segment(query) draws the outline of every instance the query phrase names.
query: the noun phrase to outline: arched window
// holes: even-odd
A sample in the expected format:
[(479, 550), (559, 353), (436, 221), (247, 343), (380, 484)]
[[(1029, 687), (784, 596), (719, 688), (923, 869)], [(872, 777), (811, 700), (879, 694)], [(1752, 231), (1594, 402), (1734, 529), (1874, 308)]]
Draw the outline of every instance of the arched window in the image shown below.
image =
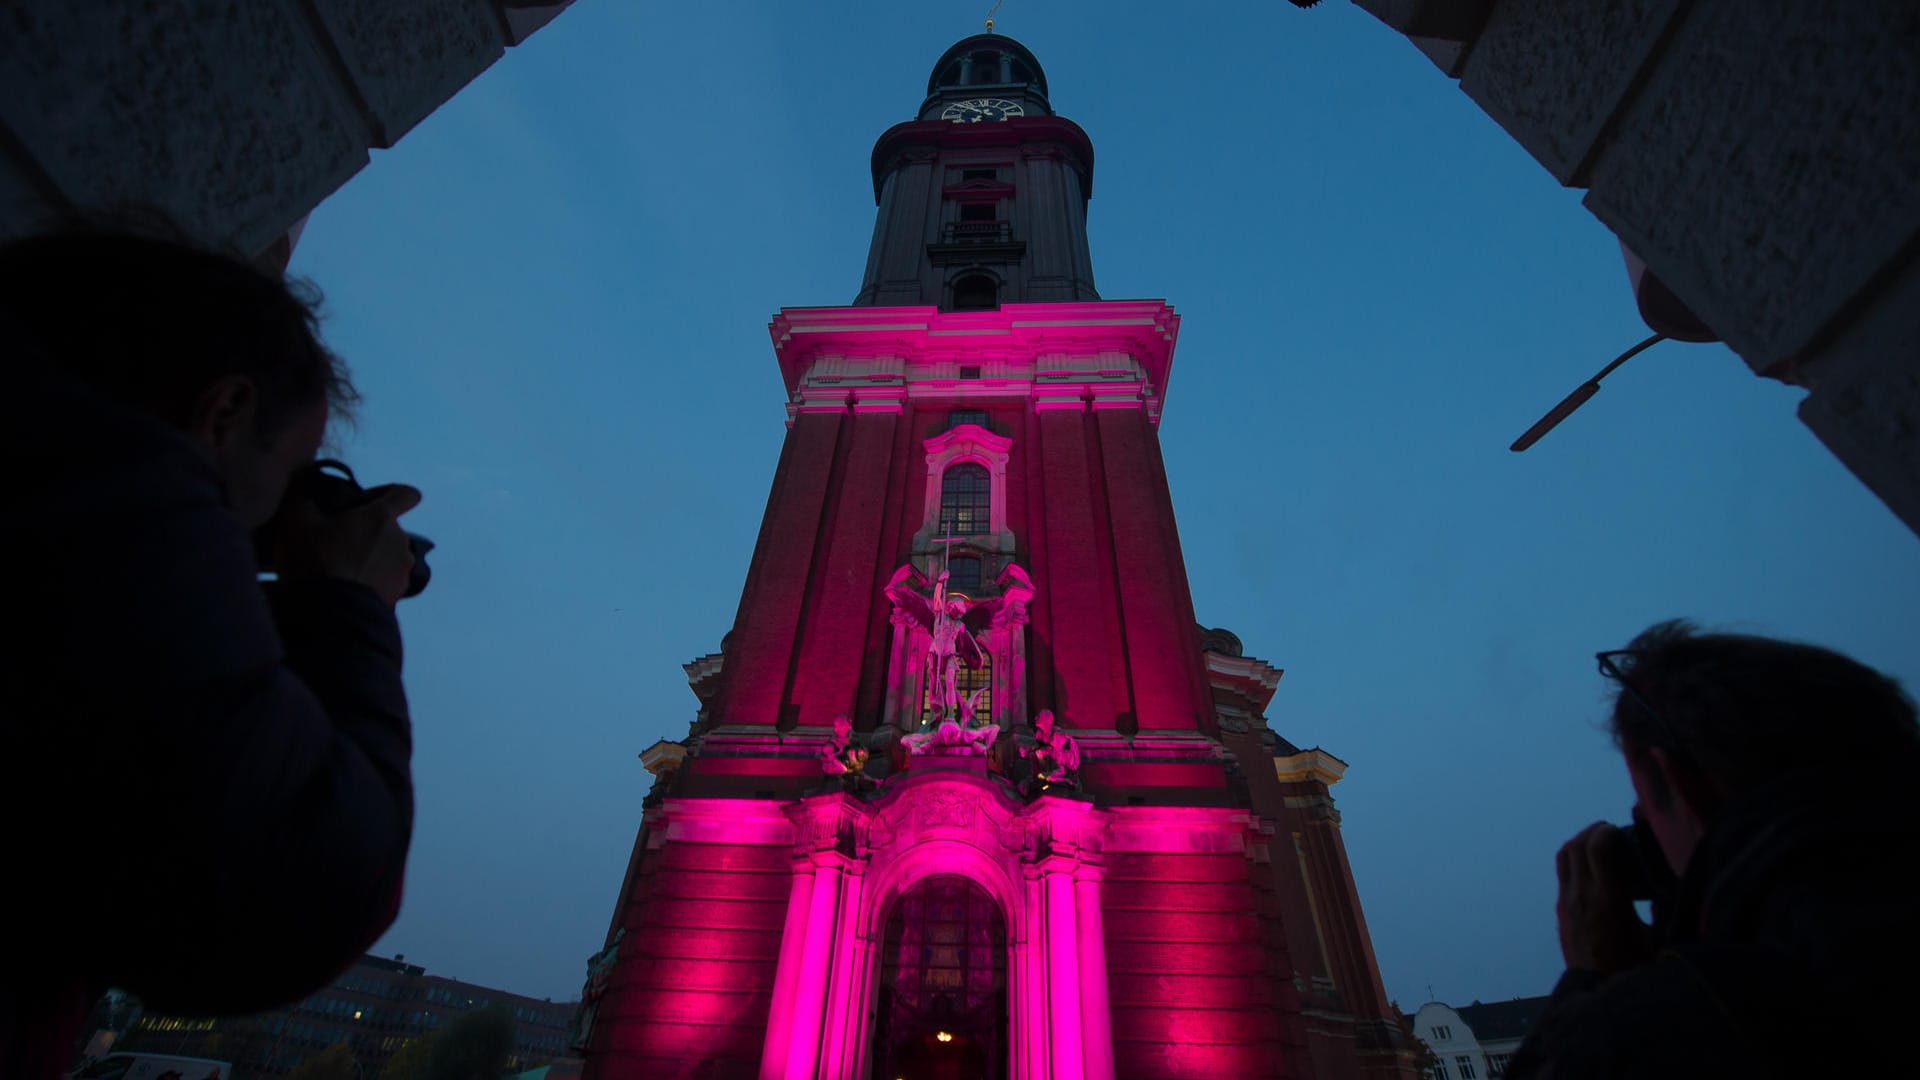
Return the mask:
[(958, 555), (951, 557), (947, 567), (950, 573), (949, 588), (964, 591), (976, 590), (980, 587), (984, 579), (982, 558), (971, 555)]
[(953, 309), (958, 311), (981, 310), (992, 310), (998, 307), (998, 284), (990, 277), (984, 274), (971, 274), (957, 279), (954, 284)]
[(945, 537), (970, 537), (987, 535), (992, 531), (991, 516), (992, 478), (987, 468), (977, 463), (964, 461), (956, 463), (947, 469), (942, 478), (940, 510), (936, 536)]
[(875, 1076), (1001, 1076), (1009, 1054), (1006, 920), (992, 896), (980, 885), (957, 875), (936, 875), (912, 885), (896, 900), (881, 941), (881, 962), (875, 1002)]

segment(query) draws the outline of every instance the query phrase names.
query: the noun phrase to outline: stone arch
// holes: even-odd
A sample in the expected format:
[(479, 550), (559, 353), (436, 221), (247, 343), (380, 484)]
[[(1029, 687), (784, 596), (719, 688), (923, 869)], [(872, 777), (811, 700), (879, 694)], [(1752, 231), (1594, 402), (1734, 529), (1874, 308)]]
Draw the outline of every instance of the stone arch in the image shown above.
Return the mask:
[(878, 1076), (914, 1073), (911, 1063), (943, 1073), (1003, 1078), (1012, 1056), (1011, 972), (1013, 965), (1008, 921), (1003, 904), (971, 876), (944, 871), (919, 878), (888, 905), (876, 956), (878, 972), (868, 1004), (874, 1029), (867, 1043)]
[[(982, 888), (997, 907), (1005, 925), (1007, 1023), (1004, 1046), (1010, 1080), (1111, 1080), (1113, 1069), (1099, 886), (1107, 816), (1087, 803), (1047, 796), (1023, 805), (979, 771), (980, 758), (931, 756), (917, 769), (896, 777), (872, 803), (838, 792), (810, 797), (789, 813), (800, 829), (794, 891), (774, 994), (762, 1076), (801, 1080), (866, 1075), (871, 1068), (876, 1022), (872, 1006), (880, 987), (888, 917), (907, 889), (934, 876), (956, 875)], [(833, 926), (830, 933), (808, 933), (795, 903), (804, 905), (815, 928)], [(1039, 858), (1042, 837), (1050, 838), (1047, 858)]]
[(949, 294), (947, 308), (953, 311), (991, 311), (1000, 308), (1004, 282), (999, 274), (982, 268), (970, 268), (952, 278), (948, 287)]
[(1007, 922), (1009, 945), (1014, 946), (1025, 942), (1024, 899), (1007, 864), (976, 845), (956, 838), (910, 841), (906, 850), (876, 869), (869, 881), (867, 910), (861, 913), (860, 933), (869, 940), (877, 940), (884, 932), (886, 919), (897, 899), (919, 881), (941, 874), (957, 874), (982, 886), (998, 903)]
[(1033, 1030), (1035, 1010), (1045, 1008), (1032, 998), (1033, 985), (1027, 974), (1031, 966), (1045, 962), (1035, 952), (1042, 944), (1031, 931), (1038, 912), (1020, 867), (1023, 853), (1004, 842), (1008, 827), (1023, 812), (990, 782), (964, 772), (942, 772), (916, 776), (910, 774), (875, 806), (875, 826), (869, 831), (870, 853), (855, 933), (859, 940), (854, 979), (862, 1004), (857, 1043), (864, 1068), (873, 1033), (865, 1017), (865, 1005), (879, 984), (887, 919), (904, 893), (918, 883), (940, 875), (958, 875), (982, 887), (998, 907), (1006, 929), (1009, 1054), (1013, 1077), (1037, 1077), (1044, 1074), (1018, 1066), (1019, 1058), (1039, 1035)]
[(1007, 474), (1013, 440), (971, 423), (961, 423), (922, 441), (926, 471), (921, 523), (913, 540), (915, 552), (933, 550), (932, 539), (937, 535), (941, 503), (942, 482), (948, 469), (958, 463), (972, 463), (986, 468), (990, 478), (989, 535), (979, 538), (982, 549), (994, 552), (1012, 552), (1015, 541), (1007, 521)]

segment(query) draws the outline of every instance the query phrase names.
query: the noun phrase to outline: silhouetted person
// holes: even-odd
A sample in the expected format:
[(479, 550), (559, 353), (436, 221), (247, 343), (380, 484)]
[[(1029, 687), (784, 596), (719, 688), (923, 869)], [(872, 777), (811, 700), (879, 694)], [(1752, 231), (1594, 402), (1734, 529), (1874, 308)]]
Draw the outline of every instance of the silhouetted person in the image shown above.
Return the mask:
[(1920, 1003), (1920, 902), (1915, 901), (1913, 860), (1920, 851), (1920, 735), (1913, 703), (1892, 680), (1831, 650), (1751, 636), (1697, 633), (1685, 622), (1650, 627), (1621, 652), (1601, 654), (1602, 668), (1619, 686), (1611, 726), (1657, 852), (1679, 876), (1669, 904), (1649, 928), (1633, 907), (1634, 833), (1597, 823), (1570, 840), (1558, 854), (1560, 936), (1567, 968), (1539, 1021), (1507, 1068), (1510, 1080), (1581, 1080), (1608, 1076), (1670, 1079), (1920, 1075), (1920, 1053), (1905, 1032)]
[(166, 239), (72, 231), (0, 246), (0, 346), (7, 389), (0, 411), (6, 478), (0, 549), (9, 644), (0, 649), (0, 793), (11, 916), (0, 974), (0, 1077), (23, 1080), (65, 1073), (87, 1005), (110, 985), (129, 989), (159, 1013), (198, 1015), (258, 1010), (300, 997), (328, 982), (386, 929), (397, 912), (412, 821), (409, 727), (394, 609), (413, 559), (396, 519), (420, 500), (411, 487), (380, 488), (373, 501), (330, 517), (305, 503), (280, 510), (279, 583), (259, 585), (249, 533), (275, 514), (293, 471), (314, 458), (330, 415), (355, 400), (343, 367), (318, 341), (313, 307), (276, 275)]

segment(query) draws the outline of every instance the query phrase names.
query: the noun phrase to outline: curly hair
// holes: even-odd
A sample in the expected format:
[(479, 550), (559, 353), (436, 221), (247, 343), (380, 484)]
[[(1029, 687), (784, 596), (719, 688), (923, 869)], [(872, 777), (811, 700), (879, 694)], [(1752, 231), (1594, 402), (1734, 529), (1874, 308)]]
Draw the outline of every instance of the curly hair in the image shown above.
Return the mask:
[(1896, 681), (1846, 656), (1818, 646), (1745, 634), (1703, 633), (1687, 620), (1668, 620), (1637, 634), (1617, 662), (1623, 684), (1616, 696), (1608, 727), (1617, 746), (1631, 760), (1643, 760), (1654, 747), (1696, 771), (1727, 796), (1744, 792), (1803, 766), (1816, 752), (1822, 759), (1869, 760), (1920, 751), (1920, 730), (1914, 702)]
[(259, 432), (276, 433), (296, 412), (324, 399), (335, 417), (348, 420), (359, 399), (344, 363), (321, 343), (318, 289), (262, 269), (238, 257), (203, 247), (150, 219), (134, 229), (123, 223), (77, 222), (0, 245), (0, 312), (14, 334), (25, 335), (23, 355), (39, 355), (42, 363), (83, 380), (110, 397), (184, 427), (201, 393), (218, 378), (239, 373), (253, 380), (260, 400)]

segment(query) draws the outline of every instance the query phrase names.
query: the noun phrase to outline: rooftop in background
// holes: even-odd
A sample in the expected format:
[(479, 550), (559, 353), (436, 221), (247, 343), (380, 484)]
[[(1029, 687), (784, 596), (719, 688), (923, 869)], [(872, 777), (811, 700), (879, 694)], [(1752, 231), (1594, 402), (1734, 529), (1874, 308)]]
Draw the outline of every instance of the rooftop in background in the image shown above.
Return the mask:
[(404, 954), (389, 958), (365, 954), (329, 985), (288, 1008), (241, 1017), (191, 1018), (97, 1008), (87, 1024), (89, 1038), (100, 1028), (122, 1025), (112, 1048), (211, 1057), (232, 1062), (236, 1079), (282, 1077), (335, 1043), (346, 1041), (365, 1076), (378, 1076), (395, 1053), (410, 1040), (431, 1035), (445, 1021), (464, 1012), (498, 1005), (510, 1011), (517, 1031), (507, 1068), (518, 1071), (556, 1065), (548, 1080), (578, 1074), (578, 1061), (572, 1057), (571, 1032), (578, 1001), (554, 1002), (427, 973), (422, 965), (406, 962)]
[(1548, 998), (1543, 995), (1491, 1003), (1476, 1002), (1454, 1009), (1471, 1028), (1482, 1043), (1523, 1038), (1547, 1004)]

